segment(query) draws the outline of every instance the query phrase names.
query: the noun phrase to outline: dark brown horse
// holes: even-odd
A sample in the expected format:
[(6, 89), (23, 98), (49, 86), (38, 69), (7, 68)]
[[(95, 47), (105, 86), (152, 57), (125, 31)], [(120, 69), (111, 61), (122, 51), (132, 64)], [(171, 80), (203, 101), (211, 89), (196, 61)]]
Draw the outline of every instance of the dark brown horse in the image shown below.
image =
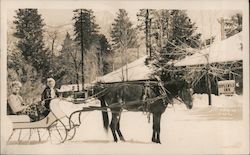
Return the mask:
[[(112, 119), (110, 125), (114, 140), (116, 143), (118, 140), (117, 133), (121, 141), (125, 141), (125, 140), (120, 129), (120, 120), (122, 109), (126, 109), (132, 111), (144, 111), (149, 112), (153, 114), (153, 129), (152, 142), (160, 143), (160, 128), (161, 116), (164, 111), (169, 103), (172, 103), (173, 98), (177, 98), (178, 97), (186, 104), (187, 108), (192, 109), (192, 95), (190, 90), (186, 82), (182, 81), (175, 81), (171, 82), (162, 85), (162, 87), (159, 86), (159, 83), (154, 82), (150, 82), (146, 84), (144, 83), (128, 83), (106, 84), (96, 85), (94, 88), (94, 92), (97, 93), (105, 89), (106, 94), (99, 97), (102, 107), (106, 107), (110, 109), (112, 113)], [(103, 117), (104, 126), (106, 130), (108, 129), (109, 121), (108, 115), (106, 111), (102, 111)]]

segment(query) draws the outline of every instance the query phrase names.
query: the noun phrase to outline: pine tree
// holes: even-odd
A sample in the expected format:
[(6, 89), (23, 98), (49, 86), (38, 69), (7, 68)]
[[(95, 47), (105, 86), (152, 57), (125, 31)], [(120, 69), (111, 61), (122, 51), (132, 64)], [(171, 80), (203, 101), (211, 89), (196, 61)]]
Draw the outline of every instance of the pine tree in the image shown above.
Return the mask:
[[(119, 9), (117, 16), (112, 24), (111, 36), (113, 44), (112, 43), (113, 50), (117, 53), (121, 54), (122, 61), (122, 65), (126, 64), (127, 67), (128, 60), (128, 55), (127, 50), (130, 48), (136, 47), (138, 43), (137, 42), (137, 37), (135, 28), (133, 28), (133, 25), (128, 16), (128, 13), (123, 9)], [(123, 70), (122, 68), (122, 78), (127, 77), (128, 79), (128, 75), (127, 68), (126, 66), (126, 77)]]
[[(157, 10), (154, 17), (154, 25), (153, 29), (155, 38), (155, 41), (158, 48), (156, 49), (158, 53), (157, 59), (158, 59), (156, 65), (162, 69), (163, 69), (162, 74), (168, 74), (165, 76), (169, 76), (168, 72), (169, 74), (173, 70), (172, 66), (168, 66), (167, 63), (172, 60), (177, 60), (183, 58), (188, 55), (191, 55), (194, 50), (189, 49), (197, 48), (201, 46), (201, 39), (200, 41), (201, 34), (197, 33), (196, 32), (197, 27), (195, 27), (195, 23), (192, 23), (191, 19), (187, 15), (186, 10)], [(174, 77), (176, 73), (171, 73)]]
[(151, 9), (140, 9), (138, 13), (137, 14), (137, 19), (139, 22), (138, 26), (139, 30), (143, 31), (145, 35), (146, 54), (149, 54), (151, 58), (151, 55), (152, 49), (151, 46), (152, 46), (151, 43), (151, 34), (152, 26), (151, 28), (152, 24), (152, 15), (154, 11), (155, 13), (155, 10)]
[(73, 19), (75, 23), (74, 24), (75, 40), (81, 47), (81, 43), (83, 43), (83, 48), (85, 49), (89, 49), (90, 45), (94, 42), (96, 38), (96, 34), (98, 33), (99, 26), (95, 21), (95, 17), (92, 10), (90, 9), (77, 9), (72, 12), (74, 12), (74, 16)]
[(166, 10), (163, 9), (159, 10), (155, 10), (153, 13), (153, 17), (151, 32), (152, 30), (154, 48), (154, 55), (156, 55), (156, 57), (159, 57), (159, 55), (163, 50), (164, 47), (173, 34), (172, 25), (172, 18), (170, 12), (170, 10)]
[(197, 27), (196, 27), (194, 22), (193, 24), (190, 18), (189, 18), (184, 10), (173, 10), (171, 11), (172, 21), (172, 33), (169, 37), (167, 43), (164, 48), (163, 52), (164, 56), (167, 61), (172, 59), (175, 60), (185, 57), (187, 55), (191, 54), (186, 51), (186, 49), (191, 48), (196, 48), (200, 47), (201, 39), (200, 41), (201, 34), (196, 32)]
[(13, 35), (19, 39), (17, 45), (18, 50), (20, 50), (23, 56), (26, 61), (31, 63), (31, 64), (43, 78), (47, 78), (50, 66), (49, 61), (49, 55), (47, 50), (44, 45), (43, 38), (43, 29), (44, 25), (43, 20), (37, 9), (17, 9), (15, 19), (13, 23), (16, 25), (16, 31)]
[(73, 47), (72, 47), (74, 43), (74, 42), (69, 33), (67, 32), (64, 40), (62, 45), (61, 56), (67, 59), (68, 58), (70, 57), (70, 52)]
[(151, 32), (152, 38), (152, 51), (154, 55), (154, 59), (155, 59), (154, 63), (157, 68), (160, 68), (160, 72), (156, 74), (161, 76), (162, 81), (170, 80), (174, 78), (180, 78), (184, 72), (180, 71), (173, 66), (167, 63), (172, 60), (177, 60), (182, 58), (188, 55), (191, 55), (194, 50), (190, 50), (190, 49), (199, 48), (201, 45), (201, 39), (200, 41), (201, 34), (195, 32), (197, 28), (195, 25), (187, 15), (186, 11), (182, 10), (166, 10), (154, 10), (152, 14), (152, 25), (151, 29), (152, 33)]
[(128, 13), (123, 9), (119, 9), (117, 16), (114, 20), (114, 24), (113, 22), (112, 25), (111, 36), (113, 44), (113, 48), (116, 50), (118, 50), (122, 48), (131, 48), (136, 46), (137, 44), (137, 40), (136, 31), (133, 27), (133, 25), (128, 16)]
[(79, 80), (80, 74), (80, 60), (81, 62), (79, 48), (71, 37), (69, 33), (67, 31), (64, 41), (62, 45), (61, 56), (60, 54), (59, 59), (61, 64), (61, 68), (65, 68), (63, 69), (68, 71), (67, 72), (64, 77), (63, 76), (62, 83), (68, 84), (66, 83), (75, 83), (79, 84), (80, 78)]
[(111, 47), (107, 40), (108, 39), (104, 36), (106, 35), (101, 34), (99, 36), (98, 34), (100, 49), (99, 48), (98, 58), (98, 62), (100, 70), (100, 74), (103, 75), (104, 75), (111, 71), (112, 65), (112, 64), (108, 59), (112, 53), (111, 52)]
[(31, 62), (32, 66), (34, 66), (39, 73), (45, 76), (48, 71), (49, 67), (49, 56), (46, 49), (45, 50), (43, 39), (43, 28), (44, 24), (40, 14), (39, 15), (37, 9), (17, 9), (14, 23), (16, 26), (16, 31), (13, 35), (19, 39), (19, 40), (17, 44), (17, 48), (20, 50), (26, 61)]
[(93, 11), (90, 9), (77, 9), (72, 12), (74, 12), (74, 16), (73, 18), (74, 22), (75, 40), (80, 47), (81, 51), (81, 58), (82, 76), (82, 84), (86, 83), (85, 82), (84, 75), (84, 55), (86, 55), (86, 50), (89, 50), (91, 46), (91, 44), (95, 41), (97, 32), (98, 32), (99, 27), (95, 22), (95, 16), (93, 15)]

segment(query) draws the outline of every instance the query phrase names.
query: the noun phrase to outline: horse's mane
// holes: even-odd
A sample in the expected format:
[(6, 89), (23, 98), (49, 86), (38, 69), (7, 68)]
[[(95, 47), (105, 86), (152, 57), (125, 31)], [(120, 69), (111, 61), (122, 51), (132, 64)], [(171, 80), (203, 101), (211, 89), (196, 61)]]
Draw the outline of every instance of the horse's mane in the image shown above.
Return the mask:
[(167, 92), (168, 94), (173, 96), (173, 97), (177, 96), (179, 91), (184, 88), (187, 88), (188, 87), (187, 82), (186, 82), (183, 80), (176, 80), (172, 81), (169, 81), (165, 83), (164, 84), (165, 89), (167, 89)]

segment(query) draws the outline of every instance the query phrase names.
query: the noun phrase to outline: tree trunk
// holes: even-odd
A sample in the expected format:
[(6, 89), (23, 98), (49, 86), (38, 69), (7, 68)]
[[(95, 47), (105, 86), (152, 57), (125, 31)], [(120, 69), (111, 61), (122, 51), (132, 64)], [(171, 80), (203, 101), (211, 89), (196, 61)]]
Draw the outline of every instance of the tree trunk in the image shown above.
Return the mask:
[(123, 70), (124, 64), (124, 47), (121, 52), (123, 53), (121, 53), (122, 57), (121, 56), (122, 60), (122, 66), (121, 64), (122, 68), (121, 66), (122, 72), (122, 80), (123, 82), (125, 78), (124, 77), (124, 68)]
[(145, 31), (146, 35), (146, 53), (148, 56), (149, 52), (149, 40), (148, 36), (149, 32), (149, 25), (148, 27), (149, 17), (148, 19), (149, 15), (149, 11), (150, 10), (146, 9), (146, 16), (145, 23), (145, 27), (146, 31), (145, 29), (146, 33)]
[(79, 91), (79, 67), (78, 67), (76, 59), (75, 60), (73, 56), (72, 56), (74, 63), (75, 70), (76, 74), (76, 79), (77, 87), (77, 91)]
[(82, 74), (81, 72), (82, 76), (81, 74), (82, 78), (82, 91), (84, 91), (84, 85), (85, 81), (84, 76), (84, 49), (83, 45), (84, 47), (83, 42), (83, 26), (82, 28), (83, 24), (82, 18), (83, 14), (81, 9), (81, 22), (80, 20), (81, 28), (81, 62)]
[(128, 57), (127, 48), (125, 46), (125, 53), (126, 57), (125, 55), (126, 63), (126, 81), (128, 81)]
[(149, 22), (149, 56), (151, 60), (152, 54), (152, 46), (151, 33), (151, 29), (152, 19), (150, 19)]

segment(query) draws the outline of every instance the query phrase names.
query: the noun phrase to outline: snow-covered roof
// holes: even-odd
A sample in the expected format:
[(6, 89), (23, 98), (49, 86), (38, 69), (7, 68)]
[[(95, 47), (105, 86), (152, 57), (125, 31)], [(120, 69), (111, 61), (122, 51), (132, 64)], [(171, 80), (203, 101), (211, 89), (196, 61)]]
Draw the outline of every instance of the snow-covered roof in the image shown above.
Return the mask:
[(243, 60), (243, 55), (242, 46), (243, 48), (242, 41), (242, 32), (240, 32), (231, 37), (228, 38), (222, 41), (212, 44), (211, 47), (201, 50), (196, 53), (181, 60), (176, 63), (175, 62), (175, 66), (190, 66), (195, 65), (206, 64), (208, 59), (209, 63), (223, 62), (234, 61)]
[[(128, 73), (128, 77), (126, 77), (126, 65), (116, 70), (101, 77), (100, 77), (95, 81), (92, 83), (98, 82), (102, 82), (106, 83), (113, 82), (122, 82), (124, 78), (124, 81), (129, 81), (142, 80), (146, 80), (150, 79), (151, 74), (152, 76), (153, 69), (145, 65), (145, 61), (147, 57), (148, 56), (144, 56), (140, 58), (128, 64), (127, 63)], [(125, 76), (122, 76), (123, 75)]]

